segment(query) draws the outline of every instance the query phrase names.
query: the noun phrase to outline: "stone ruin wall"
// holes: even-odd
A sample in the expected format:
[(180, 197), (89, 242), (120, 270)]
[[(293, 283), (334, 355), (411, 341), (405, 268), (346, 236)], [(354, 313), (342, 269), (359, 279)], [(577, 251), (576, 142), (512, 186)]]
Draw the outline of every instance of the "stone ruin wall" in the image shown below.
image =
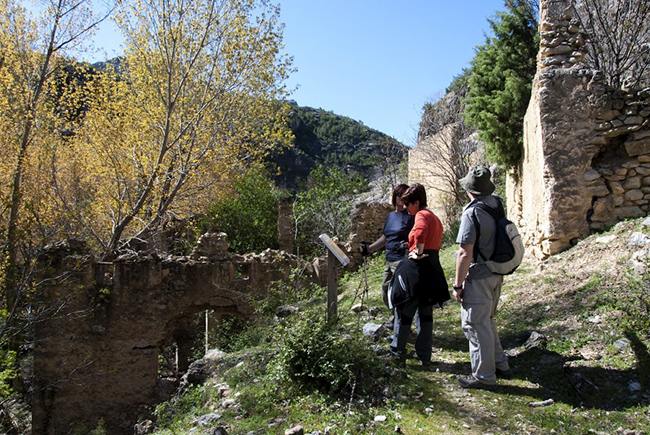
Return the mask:
[(196, 335), (195, 314), (212, 309), (217, 317), (228, 313), (248, 317), (254, 312), (250, 300), (263, 297), (272, 281), (286, 280), (293, 268), (302, 267), (308, 280), (318, 280), (311, 266), (284, 252), (267, 250), (260, 254), (230, 255), (225, 252), (227, 246), (222, 235), (205, 235), (191, 257), (161, 257), (149, 254), (132, 254), (123, 256), (112, 262), (96, 262), (81, 249), (72, 249), (66, 244), (59, 245), (41, 256), (41, 309), (56, 309), (36, 324), (34, 354), (33, 430), (39, 434), (65, 434), (78, 425), (93, 429), (102, 418), (110, 434), (132, 434), (134, 422), (145, 406), (160, 403), (171, 392), (169, 382), (158, 378), (158, 359), (163, 347), (176, 343), (178, 350), (178, 367), (181, 372), (187, 369)]
[(538, 258), (544, 258), (568, 248), (592, 231), (605, 229), (621, 219), (648, 215), (650, 199), (650, 89), (627, 91), (608, 89), (600, 72), (588, 69), (582, 62), (585, 55), (584, 40), (570, 0), (541, 0), (540, 5), (540, 26), (541, 46), (538, 58), (538, 69), (533, 85), (532, 94), (524, 125), (524, 156), (519, 178), (509, 177), (507, 187), (509, 217), (518, 224), (530, 252)]
[[(33, 412), (33, 433), (53, 435), (68, 433), (76, 427), (95, 428), (100, 418), (104, 420), (108, 434), (133, 434), (133, 425), (146, 408), (166, 400), (176, 386), (174, 382), (159, 378), (158, 359), (164, 346), (176, 344), (178, 351), (178, 369), (182, 372), (188, 368), (196, 331), (195, 314), (213, 309), (215, 317), (232, 314), (248, 317), (254, 312), (250, 300), (263, 298), (271, 282), (288, 280), (293, 269), (301, 267), (307, 280), (325, 284), (326, 257), (307, 263), (283, 251), (267, 250), (260, 254), (235, 255), (227, 253), (228, 245), (222, 232), (202, 235), (191, 256), (175, 256), (152, 252), (130, 253), (110, 262), (96, 262), (82, 242), (70, 241), (51, 246), (40, 258), (40, 305), (35, 311), (48, 314), (36, 324), (34, 349)], [(392, 208), (388, 204), (362, 203), (357, 205), (352, 221), (353, 233), (344, 247), (352, 261), (344, 270), (356, 269), (363, 260), (357, 249), (360, 240), (373, 241), (381, 235), (385, 218)]]
[(351, 270), (355, 270), (363, 263), (363, 258), (359, 252), (359, 246), (361, 242), (372, 243), (382, 235), (385, 221), (388, 214), (395, 210), (391, 204), (376, 202), (363, 202), (357, 204), (352, 218), (350, 237), (342, 246), (351, 261), (347, 268)]

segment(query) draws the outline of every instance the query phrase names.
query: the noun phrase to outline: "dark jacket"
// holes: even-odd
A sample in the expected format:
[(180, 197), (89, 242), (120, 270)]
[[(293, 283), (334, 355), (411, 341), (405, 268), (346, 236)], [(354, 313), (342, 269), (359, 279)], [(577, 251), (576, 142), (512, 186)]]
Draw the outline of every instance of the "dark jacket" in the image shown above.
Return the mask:
[(438, 251), (432, 250), (423, 251), (429, 256), (419, 260), (406, 259), (400, 263), (395, 272), (391, 281), (389, 291), (392, 304), (395, 308), (413, 298), (418, 298), (420, 305), (427, 306), (437, 304), (441, 306), (450, 299), (447, 281), (439, 259)]

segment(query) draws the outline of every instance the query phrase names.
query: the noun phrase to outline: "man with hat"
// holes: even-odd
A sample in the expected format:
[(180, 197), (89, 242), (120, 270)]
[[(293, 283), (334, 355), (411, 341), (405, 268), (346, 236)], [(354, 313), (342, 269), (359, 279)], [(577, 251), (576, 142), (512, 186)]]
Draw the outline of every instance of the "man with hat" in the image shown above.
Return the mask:
[(506, 355), (503, 350), (493, 319), (498, 304), (503, 279), (502, 275), (493, 274), (484, 263), (492, 254), (495, 244), (496, 222), (490, 214), (475, 205), (482, 203), (492, 208), (502, 208), (502, 199), (493, 194), (495, 187), (491, 180), (491, 172), (486, 166), (475, 166), (470, 169), (465, 177), (458, 181), (466, 191), (471, 200), (462, 213), (459, 231), (456, 242), (460, 245), (456, 266), (456, 273), (453, 288), (455, 300), (462, 304), (462, 329), (469, 342), (469, 346), (472, 374), (467, 376), (459, 376), (457, 380), (461, 387), (466, 388), (492, 389), (496, 387), (497, 377), (510, 378), (511, 373)]

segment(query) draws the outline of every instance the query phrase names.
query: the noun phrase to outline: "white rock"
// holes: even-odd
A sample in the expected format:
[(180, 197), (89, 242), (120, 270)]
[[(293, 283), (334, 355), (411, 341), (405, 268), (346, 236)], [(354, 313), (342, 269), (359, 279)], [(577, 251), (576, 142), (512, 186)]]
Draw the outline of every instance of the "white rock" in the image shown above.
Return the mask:
[(639, 232), (634, 232), (636, 233), (633, 233), (628, 242), (628, 246), (643, 246), (647, 244), (650, 244), (650, 237), (649, 237), (644, 234)]
[(610, 236), (605, 236), (596, 238), (594, 241), (595, 243), (599, 243), (608, 244), (615, 240), (617, 236), (615, 235), (608, 235)]

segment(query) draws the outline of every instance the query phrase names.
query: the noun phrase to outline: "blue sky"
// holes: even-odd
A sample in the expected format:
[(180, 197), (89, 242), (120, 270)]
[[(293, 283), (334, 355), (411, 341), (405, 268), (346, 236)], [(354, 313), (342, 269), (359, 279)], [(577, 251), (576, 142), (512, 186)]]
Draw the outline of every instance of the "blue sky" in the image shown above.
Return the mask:
[[(489, 31), (488, 19), (505, 8), (503, 0), (384, 0), (280, 0), (282, 19), (285, 25), (284, 36), (286, 52), (294, 57), (295, 72), (288, 82), (290, 88), (296, 88), (291, 97), (300, 105), (321, 108), (360, 121), (370, 127), (383, 132), (410, 146), (414, 145), (423, 105), (438, 98), (454, 77), (470, 64), (476, 46), (484, 43), (485, 33)], [(119, 43), (108, 28), (98, 36), (96, 45), (104, 48), (110, 57), (119, 53)], [(104, 60), (100, 54), (94, 60)]]

